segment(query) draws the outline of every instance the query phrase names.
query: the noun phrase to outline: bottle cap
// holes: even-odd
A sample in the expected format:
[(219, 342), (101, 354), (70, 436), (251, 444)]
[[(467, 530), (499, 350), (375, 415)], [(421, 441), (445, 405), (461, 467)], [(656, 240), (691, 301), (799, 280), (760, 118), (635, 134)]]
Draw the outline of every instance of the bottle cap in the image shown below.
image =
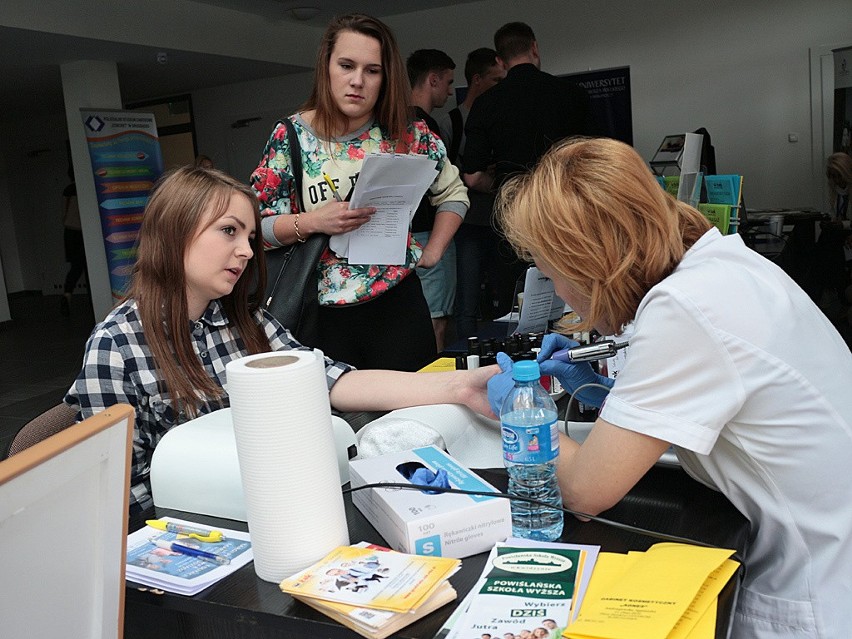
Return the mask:
[(527, 360), (518, 362), (513, 365), (513, 379), (517, 381), (531, 381), (538, 380), (541, 375), (538, 363), (535, 361), (530, 361)]

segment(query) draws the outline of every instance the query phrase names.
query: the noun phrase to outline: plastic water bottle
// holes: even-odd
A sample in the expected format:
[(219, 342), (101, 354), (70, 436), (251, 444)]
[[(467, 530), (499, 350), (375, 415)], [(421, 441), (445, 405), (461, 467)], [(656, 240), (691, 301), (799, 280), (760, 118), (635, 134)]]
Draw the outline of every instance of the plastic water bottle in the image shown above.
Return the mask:
[(509, 494), (543, 501), (557, 508), (553, 508), (518, 500), (511, 500), (512, 536), (543, 541), (552, 541), (560, 538), (563, 528), (563, 514), (561, 510), (561, 497), (556, 474), (556, 461), (559, 452), (556, 404), (539, 382), (541, 373), (537, 361), (520, 361), (513, 365), (514, 388), (503, 403), (500, 416), (502, 432), (504, 461), (509, 477)]

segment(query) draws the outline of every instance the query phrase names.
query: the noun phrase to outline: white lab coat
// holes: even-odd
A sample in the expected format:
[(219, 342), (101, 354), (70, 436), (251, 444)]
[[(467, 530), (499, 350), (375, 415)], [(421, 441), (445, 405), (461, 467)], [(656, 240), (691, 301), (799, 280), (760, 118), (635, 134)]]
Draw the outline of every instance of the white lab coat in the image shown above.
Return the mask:
[(852, 635), (852, 355), (841, 337), (810, 299), (780, 268), (744, 246), (739, 236), (723, 236), (713, 228), (692, 247), (674, 272), (645, 295), (637, 311), (628, 359), (600, 415), (611, 424), (672, 442), (685, 469), (700, 481), (724, 493), (751, 522), (750, 542), (732, 636), (745, 638), (782, 637), (835, 639)]

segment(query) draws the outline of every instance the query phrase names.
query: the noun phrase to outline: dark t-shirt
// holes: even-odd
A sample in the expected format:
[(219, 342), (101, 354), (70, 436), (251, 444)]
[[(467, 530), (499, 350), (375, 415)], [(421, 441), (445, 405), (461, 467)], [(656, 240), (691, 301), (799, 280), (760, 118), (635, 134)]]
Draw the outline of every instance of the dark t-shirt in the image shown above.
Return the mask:
[[(411, 226), (411, 232), (420, 232), (431, 231), (434, 224), (436, 209), (429, 201), (427, 196), (424, 196), (421, 201), (412, 219)], [(436, 137), (441, 137), (441, 129), (437, 122), (419, 106), (414, 106), (415, 118), (423, 120)]]
[(505, 79), (478, 97), (472, 107), (465, 126), (466, 137), (463, 164), (465, 173), (484, 171), (493, 160), (496, 164), (497, 184), (501, 184), (509, 175), (531, 169), (553, 143), (573, 135), (594, 135), (598, 132), (593, 120), (586, 93), (564, 79), (542, 72), (532, 64), (522, 64), (511, 67)]

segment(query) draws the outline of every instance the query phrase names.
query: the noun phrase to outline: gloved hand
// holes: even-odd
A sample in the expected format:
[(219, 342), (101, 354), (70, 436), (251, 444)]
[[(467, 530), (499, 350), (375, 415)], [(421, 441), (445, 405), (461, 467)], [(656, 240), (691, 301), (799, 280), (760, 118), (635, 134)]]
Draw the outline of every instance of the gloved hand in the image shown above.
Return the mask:
[(503, 402), (515, 385), (512, 375), (513, 367), (513, 363), (510, 357), (504, 352), (499, 352), (496, 357), (498, 363), (502, 372), (491, 377), (487, 382), (488, 396), (488, 400), (492, 410), (496, 417), (500, 418), (500, 412)]
[[(550, 333), (544, 336), (541, 349), (537, 358), (542, 374), (551, 375), (557, 378), (564, 388), (571, 393), (584, 384), (593, 383), (601, 384), (610, 388), (614, 385), (614, 380), (595, 373), (589, 362), (569, 363), (550, 359), (551, 355), (558, 350), (579, 346), (577, 342), (557, 333)], [(596, 387), (589, 387), (580, 391), (575, 397), (585, 404), (597, 407), (601, 406), (609, 391)]]

